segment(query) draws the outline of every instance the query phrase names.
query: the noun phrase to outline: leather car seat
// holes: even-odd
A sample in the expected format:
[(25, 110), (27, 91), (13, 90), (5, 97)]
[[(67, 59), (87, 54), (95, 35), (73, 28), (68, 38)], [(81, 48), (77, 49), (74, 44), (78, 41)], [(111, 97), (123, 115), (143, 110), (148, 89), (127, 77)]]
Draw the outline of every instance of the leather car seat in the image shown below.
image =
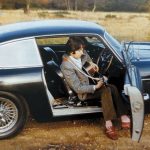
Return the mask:
[(79, 101), (78, 100), (77, 96), (69, 86), (66, 81), (63, 75), (59, 66), (59, 60), (56, 53), (49, 47), (44, 47), (45, 53), (44, 52), (45, 58), (44, 56), (45, 65), (45, 69), (47, 74), (46, 76), (47, 80), (49, 77), (55, 76), (54, 80), (57, 80), (57, 84), (62, 85), (61, 92), (65, 93), (65, 94), (68, 98), (68, 102), (69, 104), (73, 104), (77, 102), (75, 101)]

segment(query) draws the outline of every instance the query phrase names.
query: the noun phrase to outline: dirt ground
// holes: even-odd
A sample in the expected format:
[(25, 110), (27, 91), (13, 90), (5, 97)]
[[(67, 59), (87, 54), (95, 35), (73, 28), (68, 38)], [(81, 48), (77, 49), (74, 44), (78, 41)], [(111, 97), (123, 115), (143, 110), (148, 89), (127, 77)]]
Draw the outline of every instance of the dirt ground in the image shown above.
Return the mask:
[(17, 136), (7, 140), (1, 140), (0, 143), (0, 150), (150, 150), (150, 144), (149, 146), (150, 136), (150, 116), (145, 116), (144, 130), (143, 133), (142, 137), (139, 143), (136, 142), (131, 140), (130, 135), (130, 131), (126, 130), (123, 130), (119, 129), (119, 124), (118, 126), (118, 130), (119, 138), (117, 141), (113, 141), (109, 139), (104, 135), (103, 130), (103, 120), (97, 119), (74, 120), (70, 121), (65, 121), (42, 123), (38, 123), (34, 120), (30, 119), (27, 124), (23, 131)]

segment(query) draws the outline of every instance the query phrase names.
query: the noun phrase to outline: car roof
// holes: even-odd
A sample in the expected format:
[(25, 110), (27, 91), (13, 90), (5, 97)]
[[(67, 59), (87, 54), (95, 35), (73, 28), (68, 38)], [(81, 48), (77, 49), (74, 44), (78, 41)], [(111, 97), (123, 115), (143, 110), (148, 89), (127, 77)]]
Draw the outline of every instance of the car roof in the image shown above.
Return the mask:
[(0, 42), (3, 42), (15, 39), (27, 37), (33, 37), (42, 35), (59, 34), (63, 34), (84, 33), (91, 33), (103, 35), (105, 30), (104, 29), (104, 28), (97, 24), (92, 22), (78, 20), (66, 19), (61, 19), (57, 20), (53, 19), (54, 20), (41, 20), (37, 21), (23, 22), (5, 25), (0, 26)]

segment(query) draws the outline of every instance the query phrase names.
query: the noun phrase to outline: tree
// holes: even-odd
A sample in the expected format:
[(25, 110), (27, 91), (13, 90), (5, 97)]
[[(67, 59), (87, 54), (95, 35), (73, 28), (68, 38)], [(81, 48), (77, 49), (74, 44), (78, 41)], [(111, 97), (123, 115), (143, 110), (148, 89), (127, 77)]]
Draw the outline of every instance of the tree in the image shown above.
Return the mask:
[(75, 0), (74, 3), (74, 8), (75, 6), (74, 10), (77, 11), (78, 9), (78, 0)]
[(31, 0), (26, 0), (26, 4), (24, 9), (24, 13), (28, 14), (30, 12), (30, 8)]
[(98, 1), (94, 0), (92, 12), (95, 12), (96, 8), (96, 2)]
[(70, 0), (65, 0), (65, 2), (67, 10), (70, 10)]

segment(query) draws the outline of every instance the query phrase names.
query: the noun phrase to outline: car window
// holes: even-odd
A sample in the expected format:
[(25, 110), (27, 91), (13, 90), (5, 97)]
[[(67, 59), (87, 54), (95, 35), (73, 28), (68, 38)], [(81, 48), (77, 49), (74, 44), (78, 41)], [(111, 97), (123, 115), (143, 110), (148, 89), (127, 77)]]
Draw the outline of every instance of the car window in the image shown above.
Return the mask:
[(97, 37), (91, 36), (87, 36), (89, 37), (85, 37), (86, 41), (92, 45), (98, 46), (102, 48), (105, 48), (104, 43), (103, 45), (102, 41), (100, 41)]
[(123, 56), (121, 54), (121, 48), (122, 48), (120, 43), (118, 42), (120, 41), (118, 41), (109, 34), (110, 33), (105, 32), (104, 36), (106, 40), (109, 44), (115, 51), (119, 56)]
[(87, 42), (91, 43), (95, 43), (100, 42), (97, 38), (98, 37), (89, 36), (84, 38), (88, 41)]
[(38, 45), (51, 45), (56, 44), (57, 45), (66, 44), (69, 38), (67, 37), (46, 37), (42, 38), (37, 38), (36, 40)]
[(36, 65), (37, 66), (42, 65), (42, 63), (36, 43), (34, 39), (30, 39), (26, 40), (14, 41), (12, 42), (0, 45), (0, 66), (1, 68), (6, 67), (6, 68), (9, 67), (9, 68), (14, 67), (32, 67)]

